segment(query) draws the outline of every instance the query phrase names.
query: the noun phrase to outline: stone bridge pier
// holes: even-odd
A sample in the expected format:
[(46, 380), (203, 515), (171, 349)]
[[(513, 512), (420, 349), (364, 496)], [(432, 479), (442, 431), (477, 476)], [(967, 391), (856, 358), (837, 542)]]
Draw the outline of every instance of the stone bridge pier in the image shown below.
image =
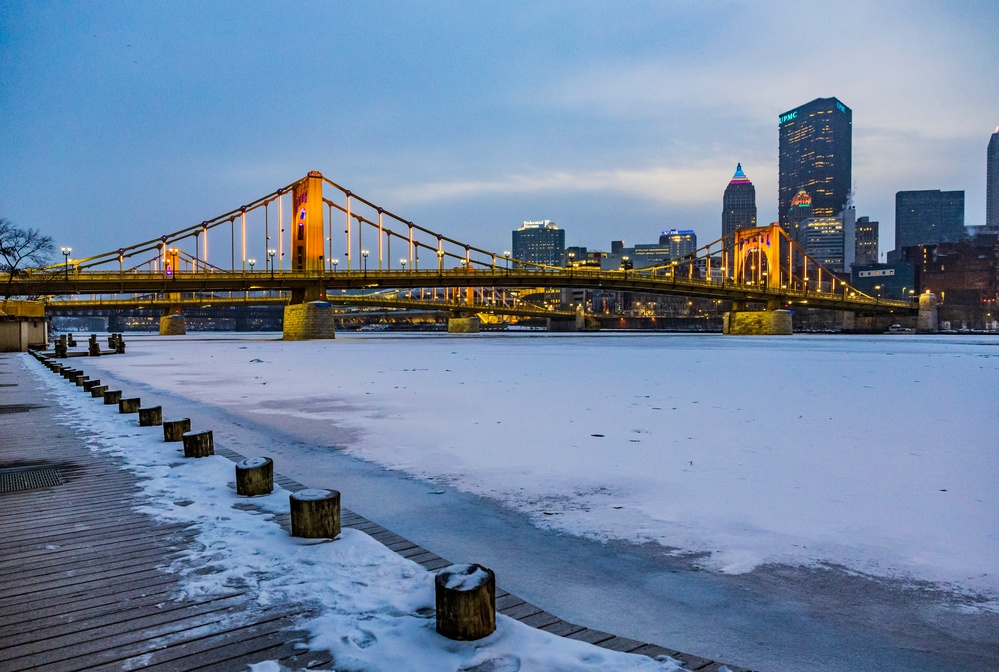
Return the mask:
[(300, 303), (295, 303), (285, 306), (283, 317), (283, 340), (335, 339), (334, 312), (332, 305), (328, 301), (318, 300), (313, 300)]
[(723, 315), (723, 335), (789, 335), (793, 333), (791, 311), (780, 309), (778, 304), (769, 304), (765, 310), (746, 310), (743, 302), (733, 302), (733, 309)]
[(479, 333), (481, 321), (476, 315), (463, 315), (459, 314), (448, 318), (448, 333)]
[(186, 322), (185, 318), (179, 309), (174, 310), (169, 309), (160, 317), (159, 326), (159, 334), (172, 336), (177, 335), (186, 335)]

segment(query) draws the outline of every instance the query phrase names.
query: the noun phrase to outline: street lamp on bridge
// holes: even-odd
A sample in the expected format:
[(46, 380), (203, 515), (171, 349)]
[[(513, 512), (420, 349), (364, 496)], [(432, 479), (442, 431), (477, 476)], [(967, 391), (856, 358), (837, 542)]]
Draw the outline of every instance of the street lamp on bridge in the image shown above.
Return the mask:
[(68, 279), (69, 257), (72, 251), (72, 247), (62, 247), (61, 251), (64, 256), (65, 260), (65, 277), (67, 281)]
[(365, 276), (367, 269), (367, 259), (369, 255), (369, 250), (365, 249), (361, 251), (363, 260), (363, 269)]
[(276, 254), (276, 250), (272, 249), (267, 249), (267, 255), (269, 260), (271, 275), (272, 280), (274, 276), (274, 257)]
[(256, 258), (249, 258), (251, 259), (247, 259), (247, 263), (249, 264), (251, 273), (252, 273), (256, 262)]
[(334, 272), (336, 272), (338, 264), (339, 264), (339, 258), (333, 258), (331, 261), (332, 264), (334, 269)]

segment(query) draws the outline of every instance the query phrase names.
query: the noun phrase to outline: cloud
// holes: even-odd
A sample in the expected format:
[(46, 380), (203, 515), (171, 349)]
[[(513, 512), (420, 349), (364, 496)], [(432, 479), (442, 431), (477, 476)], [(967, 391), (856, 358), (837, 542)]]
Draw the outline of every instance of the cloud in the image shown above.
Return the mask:
[(425, 183), (394, 189), (391, 194), (395, 200), (409, 204), (459, 200), (494, 195), (513, 195), (584, 192), (623, 196), (672, 205), (701, 204), (718, 200), (718, 169), (706, 167), (682, 168), (653, 167), (642, 169), (621, 169), (575, 172), (559, 170), (526, 174), (513, 174), (493, 180), (462, 180)]

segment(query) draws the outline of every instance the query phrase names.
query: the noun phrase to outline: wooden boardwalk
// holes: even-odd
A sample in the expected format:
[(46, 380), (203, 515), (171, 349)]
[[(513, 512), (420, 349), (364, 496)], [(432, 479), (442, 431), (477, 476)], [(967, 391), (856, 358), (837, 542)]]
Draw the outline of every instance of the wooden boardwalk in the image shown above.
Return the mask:
[[(176, 600), (178, 577), (162, 569), (192, 541), (184, 526), (163, 524), (132, 510), (140, 502), (135, 477), (107, 456), (93, 454), (72, 430), (57, 423), (59, 412), (37, 387), (26, 367), (45, 368), (25, 355), (0, 353), (0, 605), (0, 671), (27, 670), (245, 670), (249, 664), (274, 659), (291, 668), (333, 669), (332, 656), (303, 649), (308, 634), (294, 629), (295, 618), (307, 613), (304, 607), (286, 604), (263, 610), (240, 590), (209, 599)], [(497, 611), (548, 632), (611, 649), (652, 656), (669, 655), (696, 672), (747, 670), (569, 623), (497, 587)], [(449, 561), (344, 508), (341, 524), (365, 532), (392, 550), (432, 571), (451, 565)], [(306, 487), (276, 473), (274, 481), (292, 492)], [(216, 452), (237, 461), (245, 456), (218, 446)], [(41, 483), (54, 478), (58, 484), (19, 490), (14, 488)], [(283, 515), (277, 521), (290, 531), (290, 515)]]

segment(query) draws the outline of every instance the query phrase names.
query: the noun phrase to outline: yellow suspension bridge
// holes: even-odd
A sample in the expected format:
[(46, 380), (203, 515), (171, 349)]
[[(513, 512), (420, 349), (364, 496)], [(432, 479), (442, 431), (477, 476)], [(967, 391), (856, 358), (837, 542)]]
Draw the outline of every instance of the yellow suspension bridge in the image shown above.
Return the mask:
[[(733, 316), (744, 315), (758, 322), (759, 316), (802, 307), (847, 311), (862, 315), (913, 314), (919, 309), (916, 302), (880, 299), (862, 293), (810, 257), (776, 225), (741, 230), (702, 247), (687, 256), (648, 268), (611, 270), (574, 266), (549, 266), (530, 263), (471, 245), (407, 220), (313, 171), (303, 178), (215, 218), (152, 239), (95, 255), (74, 259), (65, 251), (65, 262), (4, 279), (17, 296), (118, 295), (162, 294), (165, 302), (182, 307), (182, 297), (204, 302), (198, 295), (242, 291), (245, 301), (284, 302), (293, 306), (318, 306), (337, 290), (356, 290), (348, 301), (378, 305), (386, 299), (363, 294), (388, 290), (459, 289), (467, 293), (452, 292), (452, 309), (459, 313), (534, 314), (538, 307), (512, 305), (505, 290), (532, 288), (570, 288), (675, 295), (733, 302)], [(754, 303), (765, 310), (746, 311)], [(118, 302), (101, 298), (105, 306)]]

